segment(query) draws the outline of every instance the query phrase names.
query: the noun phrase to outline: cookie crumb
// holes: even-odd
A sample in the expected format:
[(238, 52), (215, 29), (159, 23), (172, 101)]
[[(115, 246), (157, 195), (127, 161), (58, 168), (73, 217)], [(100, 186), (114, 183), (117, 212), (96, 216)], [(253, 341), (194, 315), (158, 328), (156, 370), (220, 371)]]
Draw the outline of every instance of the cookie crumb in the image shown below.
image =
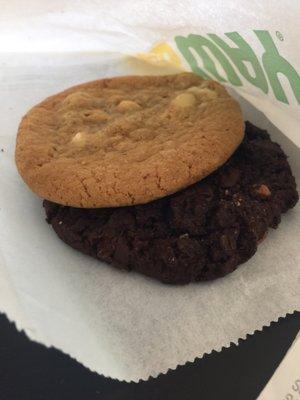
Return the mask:
[(187, 233), (183, 234), (178, 238), (181, 239), (189, 238), (189, 234)]
[(238, 194), (233, 196), (233, 200), (234, 204), (238, 207), (240, 207), (243, 201), (243, 200), (242, 196), (241, 198)]

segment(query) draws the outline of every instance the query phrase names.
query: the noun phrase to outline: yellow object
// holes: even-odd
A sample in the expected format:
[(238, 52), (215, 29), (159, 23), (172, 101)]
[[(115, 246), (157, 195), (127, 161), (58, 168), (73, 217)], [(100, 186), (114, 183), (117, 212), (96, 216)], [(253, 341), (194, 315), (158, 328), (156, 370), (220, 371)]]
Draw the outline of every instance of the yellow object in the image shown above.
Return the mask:
[(141, 59), (151, 64), (158, 66), (165, 66), (172, 65), (179, 69), (183, 69), (180, 58), (169, 44), (165, 43), (159, 43), (152, 48), (148, 53), (141, 53), (137, 54), (137, 58)]

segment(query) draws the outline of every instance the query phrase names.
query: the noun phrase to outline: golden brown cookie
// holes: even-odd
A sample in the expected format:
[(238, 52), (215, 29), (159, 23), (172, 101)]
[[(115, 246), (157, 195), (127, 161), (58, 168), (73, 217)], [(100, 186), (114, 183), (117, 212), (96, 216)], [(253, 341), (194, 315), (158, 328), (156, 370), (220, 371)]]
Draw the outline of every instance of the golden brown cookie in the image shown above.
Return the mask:
[(98, 80), (73, 87), (49, 98), (32, 108), (24, 117), (19, 127), (16, 149), (16, 161), (19, 172), (30, 188), (41, 197), (63, 205), (88, 208), (121, 206), (143, 203), (171, 194), (200, 180), (222, 165), (232, 154), (243, 139), (244, 125), (239, 105), (218, 82), (204, 80), (200, 77), (189, 73), (167, 76), (132, 76)]

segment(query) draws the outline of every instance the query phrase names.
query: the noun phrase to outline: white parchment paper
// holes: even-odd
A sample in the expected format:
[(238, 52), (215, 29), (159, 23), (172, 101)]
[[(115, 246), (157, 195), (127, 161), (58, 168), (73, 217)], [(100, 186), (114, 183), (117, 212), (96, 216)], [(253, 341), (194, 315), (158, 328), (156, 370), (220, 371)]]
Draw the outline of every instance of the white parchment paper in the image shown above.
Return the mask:
[[(30, 55), (29, 40), (23, 38), (23, 49), (18, 47), (18, 31), (13, 29), (9, 22), (14, 16), (6, 9), (4, 38), (14, 44), (14, 53), (8, 54), (3, 41), (0, 53), (0, 113), (1, 117), (0, 154), (0, 311), (4, 311), (32, 339), (49, 346), (55, 346), (98, 373), (125, 381), (144, 379), (157, 375), (211, 351), (220, 349), (290, 312), (300, 309), (300, 253), (299, 249), (300, 219), (299, 206), (284, 215), (279, 230), (271, 231), (255, 256), (235, 272), (222, 279), (210, 283), (192, 284), (181, 287), (167, 286), (134, 273), (123, 273), (77, 252), (62, 243), (45, 221), (41, 202), (23, 183), (17, 173), (14, 163), (15, 134), (22, 115), (33, 105), (47, 96), (74, 84), (107, 76), (135, 73), (164, 73), (170, 70), (142, 65), (124, 59), (117, 52), (107, 53), (103, 47), (100, 52), (82, 53), (73, 48), (71, 52), (66, 52), (67, 35), (61, 42), (50, 37), (51, 28), (60, 26), (60, 33), (67, 33), (71, 23), (74, 36), (81, 21), (65, 10), (68, 19), (54, 19), (58, 9), (45, 11), (46, 25), (42, 25), (42, 11), (37, 9), (37, 19), (27, 26), (29, 33), (39, 28), (47, 40), (31, 35), (36, 52)], [(244, 99), (238, 97), (246, 118), (261, 127), (267, 127), (274, 140), (278, 141), (290, 157), (290, 162), (299, 185), (300, 176), (299, 149), (294, 145), (299, 111), (296, 106), (277, 105), (276, 101), (245, 89), (239, 90)], [(106, 25), (101, 27), (106, 32), (108, 23), (122, 25), (124, 44), (133, 43), (132, 37), (136, 39), (136, 48), (131, 48), (132, 53), (143, 49), (159, 35), (150, 25), (139, 26), (136, 20), (131, 27), (128, 19), (123, 20), (118, 16), (114, 21), (107, 10)], [(80, 51), (86, 38), (91, 37), (94, 47), (101, 35), (92, 23), (90, 31), (98, 33), (90, 35), (86, 23), (80, 32)], [(222, 22), (220, 15), (211, 13), (211, 28), (217, 29), (216, 19)], [(17, 16), (23, 33), (26, 19), (19, 9)], [(264, 111), (277, 127), (251, 106), (245, 99)], [(72, 12), (79, 15), (77, 2), (73, 2), (75, 8)], [(224, 18), (225, 29), (228, 29), (229, 17)], [(257, 18), (250, 12), (249, 17), (252, 22)], [(184, 26), (174, 22), (178, 31)], [(188, 21), (185, 17), (182, 23), (187, 28)], [(125, 49), (130, 54), (130, 45)], [(54, 52), (57, 47), (61, 52)], [(44, 50), (39, 46), (45, 44)]]

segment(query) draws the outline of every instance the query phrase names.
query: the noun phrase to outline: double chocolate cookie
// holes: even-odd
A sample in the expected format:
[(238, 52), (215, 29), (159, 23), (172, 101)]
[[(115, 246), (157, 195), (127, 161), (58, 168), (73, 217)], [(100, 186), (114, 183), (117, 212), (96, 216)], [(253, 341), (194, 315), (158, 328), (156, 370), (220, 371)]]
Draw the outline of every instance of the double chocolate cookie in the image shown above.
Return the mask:
[(45, 200), (44, 205), (48, 221), (61, 239), (75, 249), (122, 269), (137, 271), (166, 283), (181, 284), (218, 278), (230, 273), (255, 254), (258, 245), (264, 238), (269, 227), (276, 228), (280, 221), (281, 215), (296, 204), (298, 197), (294, 178), (286, 157), (279, 145), (271, 141), (267, 132), (246, 122), (245, 136), (242, 143), (225, 164), (202, 180), (176, 193), (145, 204), (114, 208), (77, 208), (61, 205)]

